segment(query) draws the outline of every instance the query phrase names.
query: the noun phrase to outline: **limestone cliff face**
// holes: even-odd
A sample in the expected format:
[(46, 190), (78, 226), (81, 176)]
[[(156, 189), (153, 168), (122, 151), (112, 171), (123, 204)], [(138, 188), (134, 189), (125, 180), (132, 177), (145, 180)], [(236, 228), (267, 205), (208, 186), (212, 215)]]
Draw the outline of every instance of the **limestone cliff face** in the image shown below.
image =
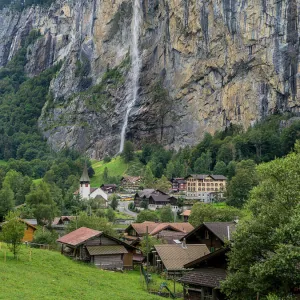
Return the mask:
[[(142, 61), (139, 97), (130, 115), (126, 137), (138, 143), (145, 141), (156, 141), (168, 146), (177, 148), (181, 146), (194, 144), (200, 140), (204, 133), (226, 128), (230, 122), (248, 126), (265, 115), (279, 111), (300, 112), (300, 95), (298, 69), (299, 59), (299, 42), (298, 11), (300, 7), (300, 0), (275, 1), (268, 0), (141, 0), (143, 24), (139, 43)], [(87, 151), (91, 157), (99, 158), (105, 153), (113, 154), (118, 151), (121, 131), (128, 101), (127, 95), (130, 84), (130, 65), (132, 1), (118, 0), (59, 0), (49, 8), (34, 7), (19, 13), (5, 9), (0, 12), (0, 66), (5, 65), (15, 54), (24, 38), (34, 29), (39, 29), (42, 35), (28, 50), (27, 73), (31, 76), (35, 75), (59, 61), (63, 61), (63, 66), (51, 85), (51, 103), (46, 104), (39, 122), (40, 128), (54, 149), (62, 149), (65, 145)], [(161, 93), (160, 82), (167, 93)]]

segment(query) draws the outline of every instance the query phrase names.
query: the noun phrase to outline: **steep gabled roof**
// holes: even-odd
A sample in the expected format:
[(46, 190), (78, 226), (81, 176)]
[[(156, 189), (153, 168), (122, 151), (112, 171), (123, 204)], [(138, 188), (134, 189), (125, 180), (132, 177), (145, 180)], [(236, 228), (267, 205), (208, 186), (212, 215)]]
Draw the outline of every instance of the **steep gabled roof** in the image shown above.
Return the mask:
[[(223, 242), (224, 242), (227, 240), (231, 240), (232, 236), (232, 233), (235, 232), (236, 228), (236, 223), (234, 222), (205, 222), (204, 225), (213, 233)], [(229, 233), (228, 231), (229, 228)]]
[(157, 224), (157, 225), (153, 231), (151, 231), (150, 235), (155, 235), (162, 231), (163, 230), (171, 229), (172, 230), (180, 232), (187, 233), (193, 230), (194, 228), (191, 224), (187, 223), (159, 223), (161, 224)]
[(87, 166), (85, 163), (84, 167), (83, 172), (80, 179), (80, 182), (90, 182), (90, 179), (88, 173)]
[(155, 245), (154, 247), (167, 270), (179, 270), (183, 269), (185, 264), (196, 259), (197, 258), (202, 255), (203, 256), (210, 253), (206, 245), (203, 244), (195, 245), (190, 244), (183, 248), (181, 244), (164, 244), (160, 245)]
[(125, 229), (125, 232), (128, 232), (131, 227), (136, 231), (138, 235), (142, 235), (146, 234), (146, 230), (148, 226), (148, 231), (149, 235), (150, 233), (158, 224), (158, 223), (146, 221), (142, 223), (133, 223), (129, 225), (130, 226)]
[[(235, 232), (236, 228), (236, 222), (204, 222), (204, 223), (195, 228), (195, 229), (186, 235), (185, 238), (188, 239), (195, 234), (204, 227), (211, 231), (214, 235), (215, 234), (224, 244), (226, 240), (231, 240), (232, 238), (232, 234)], [(229, 228), (229, 233), (228, 231)]]
[(57, 242), (73, 246), (77, 246), (94, 237), (99, 236), (103, 233), (102, 232), (85, 227), (82, 227), (78, 229), (63, 236), (57, 240)]
[(225, 269), (217, 268), (202, 268), (189, 272), (185, 273), (182, 278), (179, 279), (180, 282), (191, 285), (196, 286), (204, 286), (214, 288), (220, 288), (220, 282), (226, 279), (226, 271)]
[(190, 216), (191, 212), (191, 210), (185, 210), (184, 212), (179, 215), (186, 216)]
[(149, 198), (150, 199), (151, 197), (153, 201), (156, 202), (170, 202), (170, 197), (168, 195), (158, 194), (151, 194)]

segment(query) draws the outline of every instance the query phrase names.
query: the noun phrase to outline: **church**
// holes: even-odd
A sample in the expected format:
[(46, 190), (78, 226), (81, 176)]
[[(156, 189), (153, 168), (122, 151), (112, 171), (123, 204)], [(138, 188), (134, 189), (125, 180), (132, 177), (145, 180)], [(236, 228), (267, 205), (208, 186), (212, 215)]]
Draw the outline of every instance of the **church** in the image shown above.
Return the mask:
[(104, 200), (105, 206), (106, 208), (108, 205), (108, 194), (105, 192), (99, 187), (91, 187), (90, 183), (90, 179), (88, 174), (87, 165), (85, 164), (82, 175), (81, 174), (79, 190), (77, 190), (74, 194), (74, 195), (78, 195), (79, 194), (81, 199), (84, 200), (95, 199), (99, 198)]

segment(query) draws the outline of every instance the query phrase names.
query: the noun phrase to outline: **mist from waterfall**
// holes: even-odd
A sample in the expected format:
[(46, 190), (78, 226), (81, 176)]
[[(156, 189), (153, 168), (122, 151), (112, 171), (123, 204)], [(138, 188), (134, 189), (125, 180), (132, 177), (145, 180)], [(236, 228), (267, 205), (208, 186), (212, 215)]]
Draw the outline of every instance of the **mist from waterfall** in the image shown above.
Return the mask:
[(131, 46), (131, 69), (130, 74), (131, 78), (130, 91), (128, 94), (129, 99), (130, 99), (127, 105), (126, 112), (122, 129), (121, 134), (120, 153), (123, 152), (126, 134), (126, 130), (128, 125), (128, 119), (131, 111), (138, 97), (139, 81), (141, 65), (141, 62), (138, 44), (139, 42), (139, 38), (142, 18), (141, 17), (141, 13), (140, 0), (133, 0), (133, 16), (131, 26), (132, 37)]

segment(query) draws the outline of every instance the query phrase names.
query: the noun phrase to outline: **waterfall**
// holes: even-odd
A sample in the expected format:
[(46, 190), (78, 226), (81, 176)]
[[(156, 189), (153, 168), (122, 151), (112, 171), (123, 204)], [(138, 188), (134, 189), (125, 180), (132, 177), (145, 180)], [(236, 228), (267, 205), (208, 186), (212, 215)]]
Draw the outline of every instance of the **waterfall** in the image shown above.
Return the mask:
[(120, 153), (123, 151), (124, 147), (127, 125), (128, 127), (128, 119), (131, 111), (138, 97), (139, 82), (141, 63), (140, 55), (138, 46), (139, 38), (141, 23), (142, 19), (141, 18), (141, 13), (140, 0), (133, 0), (133, 16), (131, 26), (132, 37), (131, 42), (131, 69), (130, 74), (131, 78), (130, 91), (128, 96), (130, 99), (127, 105), (126, 112), (122, 129), (121, 134)]

